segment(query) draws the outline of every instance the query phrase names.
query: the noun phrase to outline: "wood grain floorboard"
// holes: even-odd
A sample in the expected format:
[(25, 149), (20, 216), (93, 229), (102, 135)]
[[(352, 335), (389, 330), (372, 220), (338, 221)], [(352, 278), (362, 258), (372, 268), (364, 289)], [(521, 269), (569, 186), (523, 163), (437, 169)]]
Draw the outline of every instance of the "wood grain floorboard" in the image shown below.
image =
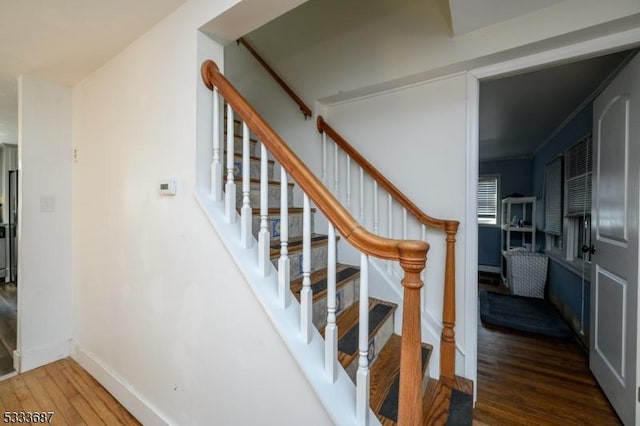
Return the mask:
[[(474, 420), (479, 424), (500, 425), (621, 425), (618, 418), (590, 371), (587, 357), (577, 340), (545, 338), (501, 328), (487, 328), (479, 320), (478, 333), (478, 398), (474, 412)], [(506, 289), (495, 286), (481, 284), (479, 290), (502, 291)]]
[(13, 377), (0, 382), (0, 408), (5, 411), (53, 412), (52, 425), (118, 425), (137, 426), (141, 424), (125, 409), (92, 377), (74, 361), (70, 359), (64, 359)]

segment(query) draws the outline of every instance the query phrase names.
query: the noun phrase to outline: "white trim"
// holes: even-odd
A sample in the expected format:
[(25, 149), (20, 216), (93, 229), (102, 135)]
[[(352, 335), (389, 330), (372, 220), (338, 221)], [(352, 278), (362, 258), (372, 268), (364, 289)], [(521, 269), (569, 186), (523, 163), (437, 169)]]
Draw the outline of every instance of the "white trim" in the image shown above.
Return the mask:
[(123, 406), (139, 421), (145, 425), (168, 425), (172, 423), (165, 419), (160, 413), (160, 411), (149, 402), (121, 377), (107, 366), (94, 354), (85, 348), (77, 342), (71, 341), (71, 357), (106, 389), (112, 394), (119, 403)]
[(21, 373), (31, 370), (67, 357), (70, 355), (70, 340), (64, 340), (64, 341), (51, 344), (45, 347), (24, 352), (20, 351), (14, 351), (14, 367)]
[(479, 167), (479, 86), (478, 78), (468, 72), (467, 79), (467, 109), (466, 184), (466, 223), (464, 247), (465, 268), (463, 281), (465, 322), (464, 321), (466, 355), (464, 359), (464, 376), (473, 381), (474, 385), (474, 403), (477, 397), (477, 306), (478, 294), (477, 283), (478, 247), (477, 198)]
[[(640, 28), (629, 30), (539, 53), (506, 61), (488, 66), (470, 70), (467, 77), (467, 136), (466, 157), (467, 173), (466, 198), (467, 202), (466, 221), (470, 228), (466, 230), (465, 246), (466, 245), (465, 285), (467, 314), (465, 325), (469, 354), (464, 366), (469, 366), (466, 377), (472, 378), (477, 388), (477, 298), (477, 274), (477, 233), (475, 197), (477, 190), (476, 180), (478, 175), (479, 153), (478, 139), (479, 95), (479, 80), (491, 77), (495, 78), (537, 67), (543, 67), (571, 60), (609, 53), (613, 51), (631, 47), (640, 43)], [(474, 365), (469, 367), (472, 357)]]
[(465, 74), (464, 70), (450, 74), (440, 75), (436, 77), (418, 81), (389, 88), (364, 94), (356, 94), (367, 89), (357, 89), (353, 91), (351, 95), (347, 93), (342, 93), (338, 96), (350, 96), (349, 98), (332, 101), (332, 99), (337, 95), (333, 95), (319, 99), (316, 102), (322, 105), (322, 107), (326, 110), (333, 107), (351, 103), (388, 94), (426, 85), (443, 80), (447, 80), (458, 76), (462, 76)]

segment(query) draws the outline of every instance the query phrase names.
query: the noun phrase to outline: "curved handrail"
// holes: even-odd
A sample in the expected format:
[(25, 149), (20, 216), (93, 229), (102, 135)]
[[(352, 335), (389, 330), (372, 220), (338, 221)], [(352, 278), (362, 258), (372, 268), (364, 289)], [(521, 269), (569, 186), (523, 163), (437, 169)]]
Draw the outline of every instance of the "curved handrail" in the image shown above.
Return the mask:
[(322, 116), (317, 116), (317, 128), (320, 133), (325, 133), (353, 159), (394, 198), (414, 216), (421, 223), (429, 227), (442, 230), (450, 230), (456, 232), (459, 225), (459, 221), (433, 218), (425, 213), (394, 185), (376, 168), (366, 159), (335, 130), (326, 122)]
[(297, 104), (304, 115), (305, 119), (312, 116), (312, 111), (295, 93), (284, 81), (244, 38), (238, 38), (238, 43), (243, 45), (265, 69), (272, 77), (294, 101)]

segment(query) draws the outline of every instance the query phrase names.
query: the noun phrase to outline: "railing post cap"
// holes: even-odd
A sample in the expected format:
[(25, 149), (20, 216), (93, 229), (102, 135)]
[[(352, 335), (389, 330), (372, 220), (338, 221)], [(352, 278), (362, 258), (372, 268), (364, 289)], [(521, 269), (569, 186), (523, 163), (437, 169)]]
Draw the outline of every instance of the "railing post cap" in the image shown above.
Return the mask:
[(202, 63), (201, 68), (201, 76), (205, 85), (211, 90), (213, 90), (213, 83), (211, 79), (211, 71), (219, 72), (219, 67), (213, 60), (207, 60)]

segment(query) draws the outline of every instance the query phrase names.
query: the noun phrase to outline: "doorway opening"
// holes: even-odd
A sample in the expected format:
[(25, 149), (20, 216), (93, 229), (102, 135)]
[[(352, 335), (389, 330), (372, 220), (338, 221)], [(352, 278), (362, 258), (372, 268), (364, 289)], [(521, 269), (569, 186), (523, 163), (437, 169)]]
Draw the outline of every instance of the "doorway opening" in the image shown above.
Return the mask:
[[(637, 54), (636, 50), (628, 50), (499, 78), (491, 77), (479, 82), (478, 146), (479, 158), (477, 179), (478, 269), (480, 302), (477, 341), (477, 398), (476, 418), (489, 424), (500, 423), (512, 418), (528, 419), (532, 422), (554, 419), (560, 422), (601, 419), (610, 425), (620, 421), (589, 369), (590, 324), (591, 256), (590, 249), (591, 185), (593, 149), (593, 101)], [(533, 306), (546, 305), (549, 317), (518, 319), (518, 312), (512, 317), (494, 318), (488, 306), (497, 309), (489, 299), (514, 304), (521, 303), (526, 299), (527, 315), (534, 315)], [(539, 322), (551, 327), (551, 317), (563, 332), (534, 327)], [(520, 404), (505, 396), (515, 392)]]
[(16, 349), (17, 331), (17, 284), (18, 280), (17, 273), (18, 258), (17, 254), (18, 188), (18, 150), (15, 144), (0, 144), (0, 151), (0, 377), (14, 372), (14, 365), (13, 354)]

